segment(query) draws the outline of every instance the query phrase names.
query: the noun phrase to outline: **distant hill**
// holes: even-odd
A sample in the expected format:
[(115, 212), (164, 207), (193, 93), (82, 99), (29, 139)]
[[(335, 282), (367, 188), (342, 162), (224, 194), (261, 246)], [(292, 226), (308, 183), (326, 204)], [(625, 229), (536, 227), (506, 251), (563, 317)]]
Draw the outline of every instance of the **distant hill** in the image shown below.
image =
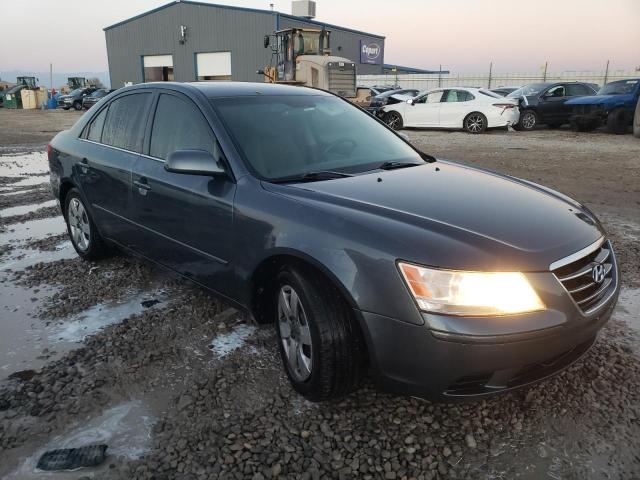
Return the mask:
[[(67, 84), (67, 77), (73, 77), (98, 78), (107, 87), (111, 86), (108, 71), (98, 72), (53, 72), (53, 86), (56, 88)], [(0, 81), (16, 82), (16, 77), (21, 76), (36, 76), (39, 80), (39, 85), (50, 88), (50, 81), (49, 72), (43, 72), (21, 71), (16, 70), (10, 71), (4, 71), (0, 70)]]

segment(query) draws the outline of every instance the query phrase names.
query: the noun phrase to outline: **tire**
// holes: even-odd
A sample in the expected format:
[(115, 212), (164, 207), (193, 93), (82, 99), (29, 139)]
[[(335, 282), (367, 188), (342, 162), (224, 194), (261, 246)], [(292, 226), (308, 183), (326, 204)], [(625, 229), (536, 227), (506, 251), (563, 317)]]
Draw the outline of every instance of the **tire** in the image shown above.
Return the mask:
[(69, 110), (71, 107), (66, 106), (61, 108), (65, 109), (63, 110)]
[(521, 112), (520, 118), (518, 122), (519, 130), (530, 131), (534, 129), (538, 124), (538, 117), (535, 111), (528, 109)]
[(361, 381), (366, 365), (363, 340), (355, 319), (350, 308), (336, 288), (318, 274), (310, 270), (299, 268), (285, 267), (278, 273), (275, 292), (275, 328), (283, 364), (288, 377), (294, 389), (308, 400), (316, 402), (344, 396), (355, 389)]
[(627, 111), (623, 108), (618, 108), (609, 113), (607, 117), (607, 128), (610, 133), (617, 134), (625, 134), (627, 131), (629, 121)]
[(586, 131), (585, 126), (584, 124), (576, 120), (571, 120), (570, 125), (570, 129), (574, 132), (581, 132)]
[(92, 260), (105, 257), (109, 254), (109, 250), (106, 244), (100, 235), (91, 216), (85, 206), (84, 202), (76, 188), (72, 188), (67, 194), (64, 201), (64, 208), (63, 212), (69, 237), (75, 250), (82, 259), (88, 260)]
[(639, 97), (635, 111), (634, 119), (633, 124), (633, 135), (638, 138), (640, 138), (640, 99)]
[(383, 120), (388, 126), (394, 130), (399, 130), (403, 128), (403, 120), (401, 114), (395, 111), (384, 113)]
[(82, 103), (80, 102), (74, 102), (73, 106), (76, 111), (81, 111), (82, 109)]
[(486, 116), (479, 112), (472, 112), (466, 116), (463, 122), (463, 129), (467, 132), (473, 134), (480, 134), (486, 131), (488, 122)]

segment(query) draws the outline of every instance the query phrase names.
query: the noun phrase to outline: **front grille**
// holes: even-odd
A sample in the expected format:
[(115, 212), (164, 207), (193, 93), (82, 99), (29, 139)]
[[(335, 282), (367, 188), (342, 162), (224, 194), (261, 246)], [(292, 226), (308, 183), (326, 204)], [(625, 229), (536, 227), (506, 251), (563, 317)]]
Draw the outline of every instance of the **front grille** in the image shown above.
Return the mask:
[(356, 75), (355, 66), (356, 65), (342, 62), (332, 62), (328, 64), (329, 82), (329, 90), (334, 93), (344, 97), (356, 97)]
[[(588, 315), (596, 311), (610, 298), (610, 294), (615, 290), (617, 282), (617, 275), (615, 257), (610, 242), (606, 241), (592, 251), (569, 263), (555, 268), (553, 272), (583, 313)], [(601, 273), (598, 279), (596, 273)]]

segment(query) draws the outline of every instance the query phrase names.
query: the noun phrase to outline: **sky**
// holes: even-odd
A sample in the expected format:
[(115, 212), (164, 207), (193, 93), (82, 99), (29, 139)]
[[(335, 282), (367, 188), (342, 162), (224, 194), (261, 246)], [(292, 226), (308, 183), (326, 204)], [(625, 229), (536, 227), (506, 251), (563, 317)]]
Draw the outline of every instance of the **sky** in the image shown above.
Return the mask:
[[(604, 70), (608, 59), (612, 70), (633, 70), (640, 66), (640, 0), (395, 0), (317, 0), (317, 20), (386, 36), (384, 62), (435, 70), (439, 65), (455, 73), (485, 73), (491, 61), (495, 73), (520, 73), (537, 72), (547, 61), (551, 72), (594, 70)], [(169, 0), (0, 0), (0, 9), (3, 18), (0, 30), (0, 70), (48, 71), (50, 61), (57, 72), (104, 71), (108, 69), (104, 32), (104, 27), (165, 4)], [(218, 0), (211, 3), (266, 9), (273, 3), (275, 9), (284, 13), (291, 13), (291, 2), (287, 0)], [(26, 22), (25, 10), (30, 12)]]

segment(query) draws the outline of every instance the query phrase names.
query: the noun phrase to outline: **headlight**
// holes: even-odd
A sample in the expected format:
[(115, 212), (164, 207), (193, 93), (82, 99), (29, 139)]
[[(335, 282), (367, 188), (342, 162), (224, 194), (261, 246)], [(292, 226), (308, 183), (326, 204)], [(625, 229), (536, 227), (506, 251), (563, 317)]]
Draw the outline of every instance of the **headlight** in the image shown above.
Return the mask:
[(443, 314), (472, 316), (505, 315), (543, 310), (545, 306), (522, 273), (518, 272), (474, 272), (432, 269), (401, 262), (399, 268), (420, 309), (424, 311)]

